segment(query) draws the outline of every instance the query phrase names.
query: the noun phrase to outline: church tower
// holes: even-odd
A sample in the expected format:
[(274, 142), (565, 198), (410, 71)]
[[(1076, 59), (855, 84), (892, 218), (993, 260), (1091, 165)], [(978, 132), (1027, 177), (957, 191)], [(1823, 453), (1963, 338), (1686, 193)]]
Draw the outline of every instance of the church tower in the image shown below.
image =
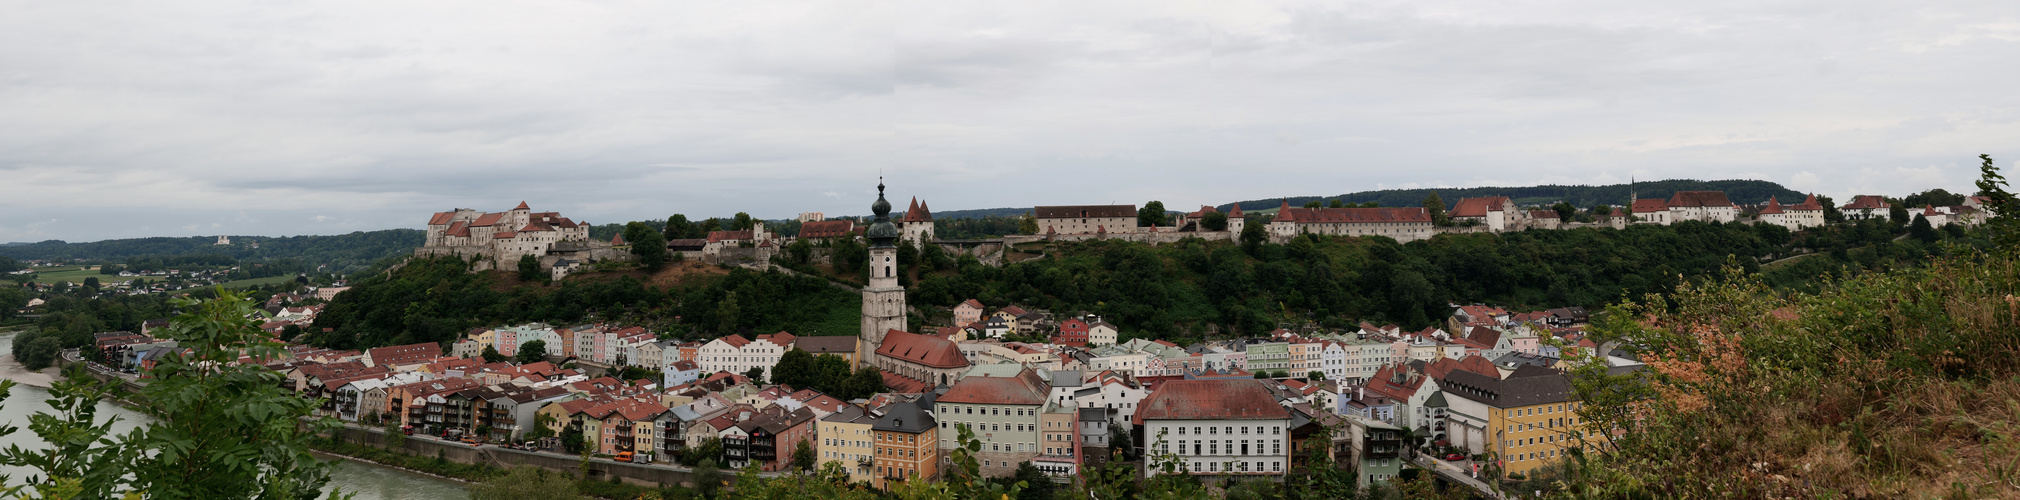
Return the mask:
[(900, 271), (896, 262), (896, 244), (903, 234), (888, 217), (892, 207), (883, 194), (885, 187), (880, 180), (878, 187), (879, 197), (871, 206), (876, 218), (865, 232), (869, 245), (869, 283), (863, 290), (862, 330), (859, 339), (857, 358), (863, 361), (871, 360), (882, 343), (886, 332), (890, 330), (907, 331), (905, 289), (899, 286), (896, 273)]

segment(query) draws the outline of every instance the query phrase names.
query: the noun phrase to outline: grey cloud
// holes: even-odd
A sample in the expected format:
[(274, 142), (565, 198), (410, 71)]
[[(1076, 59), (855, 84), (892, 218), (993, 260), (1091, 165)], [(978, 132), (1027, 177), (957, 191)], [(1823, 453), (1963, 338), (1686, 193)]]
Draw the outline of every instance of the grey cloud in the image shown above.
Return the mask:
[[(2012, 158), (2011, 138), (2020, 134), (2020, 97), (2004, 87), (2020, 49), (2020, 3), (1974, 2), (1908, 6), (1872, 1), (1622, 3), (1593, 0), (1501, 4), (1439, 0), (1324, 3), (1018, 2), (685, 2), (656, 4), (430, 3), (271, 4), (0, 2), (0, 161), (10, 195), (0, 205), (39, 225), (0, 226), (0, 241), (144, 236), (168, 233), (284, 234), (417, 225), (428, 212), (460, 206), (498, 211), (521, 201), (595, 222), (747, 212), (764, 217), (863, 213), (879, 171), (900, 197), (920, 196), (940, 209), (1163, 200), (1169, 207), (1402, 186), (1624, 181), (1627, 177), (1757, 177), (1837, 196), (1875, 190), (1968, 189), (1977, 152)], [(107, 199), (108, 188), (149, 194)]]

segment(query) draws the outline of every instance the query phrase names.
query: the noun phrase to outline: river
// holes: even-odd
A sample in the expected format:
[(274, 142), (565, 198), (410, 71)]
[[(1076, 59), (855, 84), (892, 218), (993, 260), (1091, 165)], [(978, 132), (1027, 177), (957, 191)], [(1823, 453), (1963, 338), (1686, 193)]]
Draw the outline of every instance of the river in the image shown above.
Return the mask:
[[(415, 500), (460, 499), (468, 497), (467, 489), (460, 483), (376, 465), (340, 459), (327, 490), (333, 489), (352, 494), (358, 500)], [(0, 404), (0, 422), (22, 428), (14, 434), (0, 438), (0, 448), (17, 444), (26, 449), (39, 448), (45, 444), (27, 429), (29, 415), (52, 410), (44, 403), (49, 393), (40, 387), (17, 384), (10, 397)], [(98, 419), (118, 417), (121, 421), (114, 424), (114, 434), (124, 433), (150, 418), (133, 410), (108, 402), (99, 402)], [(0, 335), (0, 365), (5, 365), (8, 378), (29, 379), (33, 374), (21, 375), (22, 368), (11, 358), (12, 333)], [(0, 475), (10, 476), (9, 485), (22, 484), (31, 470), (13, 467), (0, 467)]]

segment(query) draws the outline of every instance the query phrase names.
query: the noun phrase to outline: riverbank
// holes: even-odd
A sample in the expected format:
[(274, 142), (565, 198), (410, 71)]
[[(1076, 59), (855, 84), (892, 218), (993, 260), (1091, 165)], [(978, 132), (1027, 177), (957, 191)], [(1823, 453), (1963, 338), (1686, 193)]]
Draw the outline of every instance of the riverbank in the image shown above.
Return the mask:
[[(312, 439), (309, 444), (316, 453), (444, 480), (455, 481), (466, 484), (479, 482), (505, 474), (507, 469), (487, 464), (471, 464), (449, 459), (442, 455), (432, 457), (404, 452), (397, 452), (376, 446), (328, 437)], [(611, 500), (627, 500), (658, 497), (663, 490), (656, 487), (619, 481), (579, 478), (574, 481), (577, 494), (589, 497)], [(570, 476), (577, 475), (565, 470), (550, 469)]]
[(19, 384), (44, 388), (50, 388), (57, 375), (57, 368), (52, 367), (37, 371), (28, 370), (14, 357), (11, 351), (11, 345), (14, 335), (19, 335), (20, 329), (0, 331), (0, 344), (5, 344), (7, 351), (4, 359), (0, 359), (0, 379), (11, 380)]

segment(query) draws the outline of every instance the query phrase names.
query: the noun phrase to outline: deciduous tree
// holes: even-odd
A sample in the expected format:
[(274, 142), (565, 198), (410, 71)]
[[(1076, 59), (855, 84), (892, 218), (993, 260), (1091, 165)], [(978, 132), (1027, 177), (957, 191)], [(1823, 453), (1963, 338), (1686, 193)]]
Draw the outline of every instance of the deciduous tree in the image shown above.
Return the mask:
[(515, 360), (522, 364), (527, 364), (540, 362), (545, 360), (546, 350), (545, 340), (532, 340), (521, 345), (515, 353)]
[(1228, 227), (1228, 214), (1216, 211), (1205, 215), (1200, 222), (1199, 230), (1208, 231), (1226, 231)]
[(1139, 209), (1138, 216), (1138, 226), (1169, 226), (1168, 217), (1164, 204), (1160, 201), (1152, 200)]
[(1431, 191), (1424, 200), (1422, 206), (1428, 210), (1435, 226), (1446, 226), (1451, 224), (1447, 215), (1445, 204), (1439, 196), (1436, 191)]

